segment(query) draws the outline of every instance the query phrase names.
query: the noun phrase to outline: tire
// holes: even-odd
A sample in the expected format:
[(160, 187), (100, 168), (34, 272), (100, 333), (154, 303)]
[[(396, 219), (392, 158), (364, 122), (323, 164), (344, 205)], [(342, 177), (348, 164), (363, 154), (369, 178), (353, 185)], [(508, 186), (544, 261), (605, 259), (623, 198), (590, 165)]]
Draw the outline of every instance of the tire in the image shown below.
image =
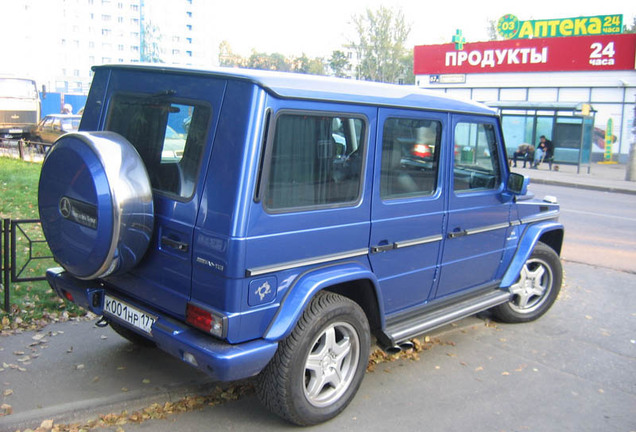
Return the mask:
[(363, 311), (355, 302), (334, 293), (320, 292), (311, 302), (290, 335), (280, 343), (277, 353), (265, 369), (260, 374), (257, 381), (257, 395), (262, 404), (272, 412), (292, 423), (303, 426), (321, 423), (333, 418), (346, 408), (357, 392), (365, 373), (368, 360), (370, 343), (370, 333), (368, 321)]
[(113, 321), (109, 321), (109, 324), (112, 329), (121, 336), (137, 346), (153, 348), (156, 347), (155, 342), (117, 323)]
[(76, 278), (87, 280), (125, 273), (139, 263), (148, 248), (153, 231), (154, 221), (152, 191), (144, 163), (134, 147), (122, 136), (112, 132), (78, 132), (64, 135), (58, 139), (45, 158), (41, 172), (38, 194), (38, 203), (43, 232), (55, 260)]
[(560, 291), (562, 283), (562, 268), (560, 258), (553, 249), (543, 243), (539, 242), (521, 270), (519, 278), (509, 289), (513, 296), (510, 302), (500, 305), (492, 309), (493, 315), (500, 321), (508, 323), (520, 323), (536, 320), (548, 311), (555, 301)]

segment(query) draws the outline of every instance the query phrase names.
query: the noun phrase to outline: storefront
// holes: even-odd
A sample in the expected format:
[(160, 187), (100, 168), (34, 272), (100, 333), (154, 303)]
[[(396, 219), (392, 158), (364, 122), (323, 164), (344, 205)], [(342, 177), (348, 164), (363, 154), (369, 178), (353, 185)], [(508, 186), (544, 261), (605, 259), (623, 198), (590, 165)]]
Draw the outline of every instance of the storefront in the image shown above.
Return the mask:
[[(438, 45), (416, 46), (414, 53), (414, 73), (419, 87), (441, 91), (456, 97), (473, 99), (500, 108), (506, 108), (510, 119), (504, 123), (507, 145), (511, 149), (524, 142), (536, 144), (540, 135), (556, 138), (567, 128), (555, 129), (561, 123), (593, 123), (591, 153), (591, 160), (596, 161), (611, 157), (613, 161), (625, 162), (634, 139), (636, 91), (636, 34), (593, 34), (593, 18), (605, 21), (607, 17), (580, 17), (575, 19), (517, 22), (517, 32), (510, 40), (470, 43), (464, 43), (459, 32), (453, 43)], [(572, 145), (563, 141), (553, 140), (556, 148)], [(563, 107), (570, 107), (571, 114), (564, 114)], [(571, 120), (558, 120), (564, 116), (571, 115)], [(565, 34), (585, 34), (581, 36), (561, 36)]]

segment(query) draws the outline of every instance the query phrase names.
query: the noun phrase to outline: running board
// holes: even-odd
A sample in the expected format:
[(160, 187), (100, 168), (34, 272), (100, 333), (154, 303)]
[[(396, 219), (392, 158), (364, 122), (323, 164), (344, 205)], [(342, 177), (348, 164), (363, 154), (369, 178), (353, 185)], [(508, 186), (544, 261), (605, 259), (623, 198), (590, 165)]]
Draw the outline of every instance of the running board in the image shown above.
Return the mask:
[(507, 291), (503, 291), (498, 289), (476, 297), (472, 297), (461, 302), (452, 304), (448, 306), (432, 310), (428, 309), (414, 316), (410, 315), (394, 322), (390, 322), (387, 326), (385, 333), (389, 340), (392, 346), (442, 326), (510, 301), (512, 295)]

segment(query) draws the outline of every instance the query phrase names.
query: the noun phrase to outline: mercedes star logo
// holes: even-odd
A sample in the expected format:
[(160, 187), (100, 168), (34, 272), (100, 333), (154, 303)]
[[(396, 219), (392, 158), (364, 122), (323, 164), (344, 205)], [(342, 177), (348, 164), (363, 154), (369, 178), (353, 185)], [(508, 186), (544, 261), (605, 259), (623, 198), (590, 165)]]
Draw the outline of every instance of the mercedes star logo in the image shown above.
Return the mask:
[(68, 197), (63, 197), (60, 199), (59, 206), (59, 210), (61, 215), (65, 218), (69, 218), (70, 214), (71, 216), (72, 206), (70, 201)]

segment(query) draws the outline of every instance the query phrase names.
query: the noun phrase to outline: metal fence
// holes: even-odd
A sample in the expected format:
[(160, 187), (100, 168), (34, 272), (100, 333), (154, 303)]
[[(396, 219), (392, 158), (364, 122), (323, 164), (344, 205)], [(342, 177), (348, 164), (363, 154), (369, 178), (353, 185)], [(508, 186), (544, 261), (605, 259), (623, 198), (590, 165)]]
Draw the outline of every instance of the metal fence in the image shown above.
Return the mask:
[(21, 159), (26, 161), (37, 162), (43, 161), (45, 154), (52, 144), (50, 144), (20, 139), (20, 140), (0, 138), (0, 156), (10, 157), (16, 159)]
[(38, 281), (45, 280), (45, 274), (46, 268), (39, 265), (44, 260), (52, 261), (53, 257), (44, 238), (40, 221), (36, 219), (24, 219), (20, 220), (2, 219), (0, 242), (0, 259), (2, 274), (3, 308), (6, 312), (10, 311), (11, 283)]

